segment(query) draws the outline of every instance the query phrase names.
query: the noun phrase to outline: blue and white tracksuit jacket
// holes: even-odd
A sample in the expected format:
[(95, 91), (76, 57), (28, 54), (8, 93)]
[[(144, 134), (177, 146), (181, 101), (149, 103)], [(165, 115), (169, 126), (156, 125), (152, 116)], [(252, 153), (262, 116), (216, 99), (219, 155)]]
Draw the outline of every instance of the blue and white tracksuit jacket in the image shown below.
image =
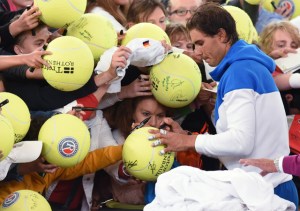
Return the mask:
[[(230, 170), (236, 168), (242, 168), (247, 171), (251, 171), (260, 172), (260, 169), (251, 166), (245, 167), (238, 163), (240, 158), (267, 158), (272, 159), (289, 154), (288, 127), (284, 109), (280, 94), (273, 79), (271, 74), (275, 68), (275, 62), (254, 45), (249, 45), (241, 39), (233, 44), (226, 55), (217, 67), (210, 74), (215, 81), (219, 81), (217, 99), (215, 107), (215, 123), (217, 135), (198, 135), (195, 146), (197, 152), (210, 156), (219, 158), (222, 163)], [(279, 184), (292, 179), (290, 175), (279, 173), (271, 173), (264, 177), (267, 181), (272, 183), (275, 187)]]

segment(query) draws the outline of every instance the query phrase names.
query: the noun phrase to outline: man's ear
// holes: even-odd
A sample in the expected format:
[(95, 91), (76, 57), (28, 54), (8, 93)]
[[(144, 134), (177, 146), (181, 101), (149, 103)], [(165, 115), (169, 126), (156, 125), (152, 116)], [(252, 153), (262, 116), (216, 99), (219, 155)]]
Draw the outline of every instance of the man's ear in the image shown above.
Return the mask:
[(217, 35), (221, 42), (223, 43), (227, 43), (228, 41), (227, 35), (226, 31), (222, 28), (220, 28), (218, 34)]
[(13, 50), (14, 48), (14, 52), (18, 55), (23, 54), (23, 53), (19, 45), (14, 45)]

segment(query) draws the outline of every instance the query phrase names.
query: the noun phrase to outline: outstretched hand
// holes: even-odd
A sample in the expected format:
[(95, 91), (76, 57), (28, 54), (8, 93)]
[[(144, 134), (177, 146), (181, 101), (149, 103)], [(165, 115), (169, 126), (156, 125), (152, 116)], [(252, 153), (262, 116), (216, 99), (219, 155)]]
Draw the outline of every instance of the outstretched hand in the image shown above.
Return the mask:
[(288, 53), (297, 53), (297, 51), (296, 50), (292, 48), (286, 47), (287, 48), (277, 49), (276, 49), (270, 52), (268, 55), (274, 59), (283, 58), (287, 57), (288, 55)]
[(39, 22), (39, 18), (41, 14), (41, 11), (39, 11), (39, 8), (35, 6), (32, 6), (31, 8), (24, 11), (19, 18), (11, 23), (9, 27), (9, 30), (12, 36), (14, 37), (20, 33), (24, 31), (27, 31), (33, 29), (38, 26)]
[(152, 146), (155, 147), (160, 145), (164, 145), (166, 147), (160, 152), (161, 156), (167, 152), (171, 152), (186, 151), (190, 149), (194, 149), (195, 151), (195, 141), (197, 136), (195, 135), (186, 135), (172, 132), (164, 130), (165, 129), (154, 130), (152, 129), (148, 132), (152, 134), (148, 139), (149, 141), (153, 141)]
[(23, 59), (25, 64), (30, 67), (38, 68), (42, 68), (43, 66), (50, 67), (50, 66), (42, 57), (45, 55), (49, 55), (53, 54), (49, 51), (45, 51), (37, 50), (29, 54), (21, 54), (23, 55)]
[(18, 172), (20, 175), (24, 175), (32, 172), (47, 173), (54, 173), (57, 169), (58, 167), (55, 165), (51, 164), (47, 164), (44, 158), (42, 157), (40, 157), (34, 161), (27, 163), (20, 163), (18, 166)]
[(273, 173), (278, 171), (277, 170), (275, 166), (274, 161), (270, 159), (266, 159), (262, 158), (263, 159), (240, 159), (240, 161), (239, 162), (245, 166), (254, 166), (259, 168), (262, 169), (261, 175), (264, 176), (269, 173)]

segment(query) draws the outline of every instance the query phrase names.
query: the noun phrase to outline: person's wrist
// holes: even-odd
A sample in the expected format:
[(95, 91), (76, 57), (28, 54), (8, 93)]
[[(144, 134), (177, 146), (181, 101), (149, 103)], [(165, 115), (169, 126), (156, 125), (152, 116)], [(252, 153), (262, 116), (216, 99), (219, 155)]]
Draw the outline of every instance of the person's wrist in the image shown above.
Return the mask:
[(279, 158), (277, 158), (273, 160), (274, 165), (277, 172), (281, 172), (279, 166)]
[(123, 99), (122, 92), (118, 92), (117, 94), (116, 92), (116, 97), (118, 101), (123, 101), (124, 97)]
[(184, 133), (187, 135), (192, 135), (192, 132), (188, 131), (189, 130), (184, 130)]
[(18, 23), (16, 22), (18, 21), (16, 21), (12, 22), (9, 26), (9, 33), (10, 33), (12, 37), (16, 37), (20, 32), (21, 34), (21, 28), (20, 28)]

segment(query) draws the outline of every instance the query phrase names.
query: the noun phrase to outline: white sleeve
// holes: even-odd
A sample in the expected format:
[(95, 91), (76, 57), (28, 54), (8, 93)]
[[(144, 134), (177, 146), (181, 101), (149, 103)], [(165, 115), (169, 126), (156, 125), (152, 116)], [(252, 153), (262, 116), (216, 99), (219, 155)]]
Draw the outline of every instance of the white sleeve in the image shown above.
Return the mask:
[(117, 93), (106, 93), (101, 100), (98, 106), (98, 108), (103, 109), (104, 109), (113, 105), (117, 102), (119, 101), (123, 101), (122, 100), (118, 98)]
[(245, 156), (251, 153), (254, 147), (255, 143), (255, 99), (253, 90), (237, 90), (229, 92), (225, 95), (224, 100), (218, 110), (219, 112), (219, 118), (217, 124), (217, 130), (218, 134), (214, 135), (199, 135), (196, 139), (195, 148), (197, 152), (202, 153), (206, 155), (214, 157), (225, 156)]

